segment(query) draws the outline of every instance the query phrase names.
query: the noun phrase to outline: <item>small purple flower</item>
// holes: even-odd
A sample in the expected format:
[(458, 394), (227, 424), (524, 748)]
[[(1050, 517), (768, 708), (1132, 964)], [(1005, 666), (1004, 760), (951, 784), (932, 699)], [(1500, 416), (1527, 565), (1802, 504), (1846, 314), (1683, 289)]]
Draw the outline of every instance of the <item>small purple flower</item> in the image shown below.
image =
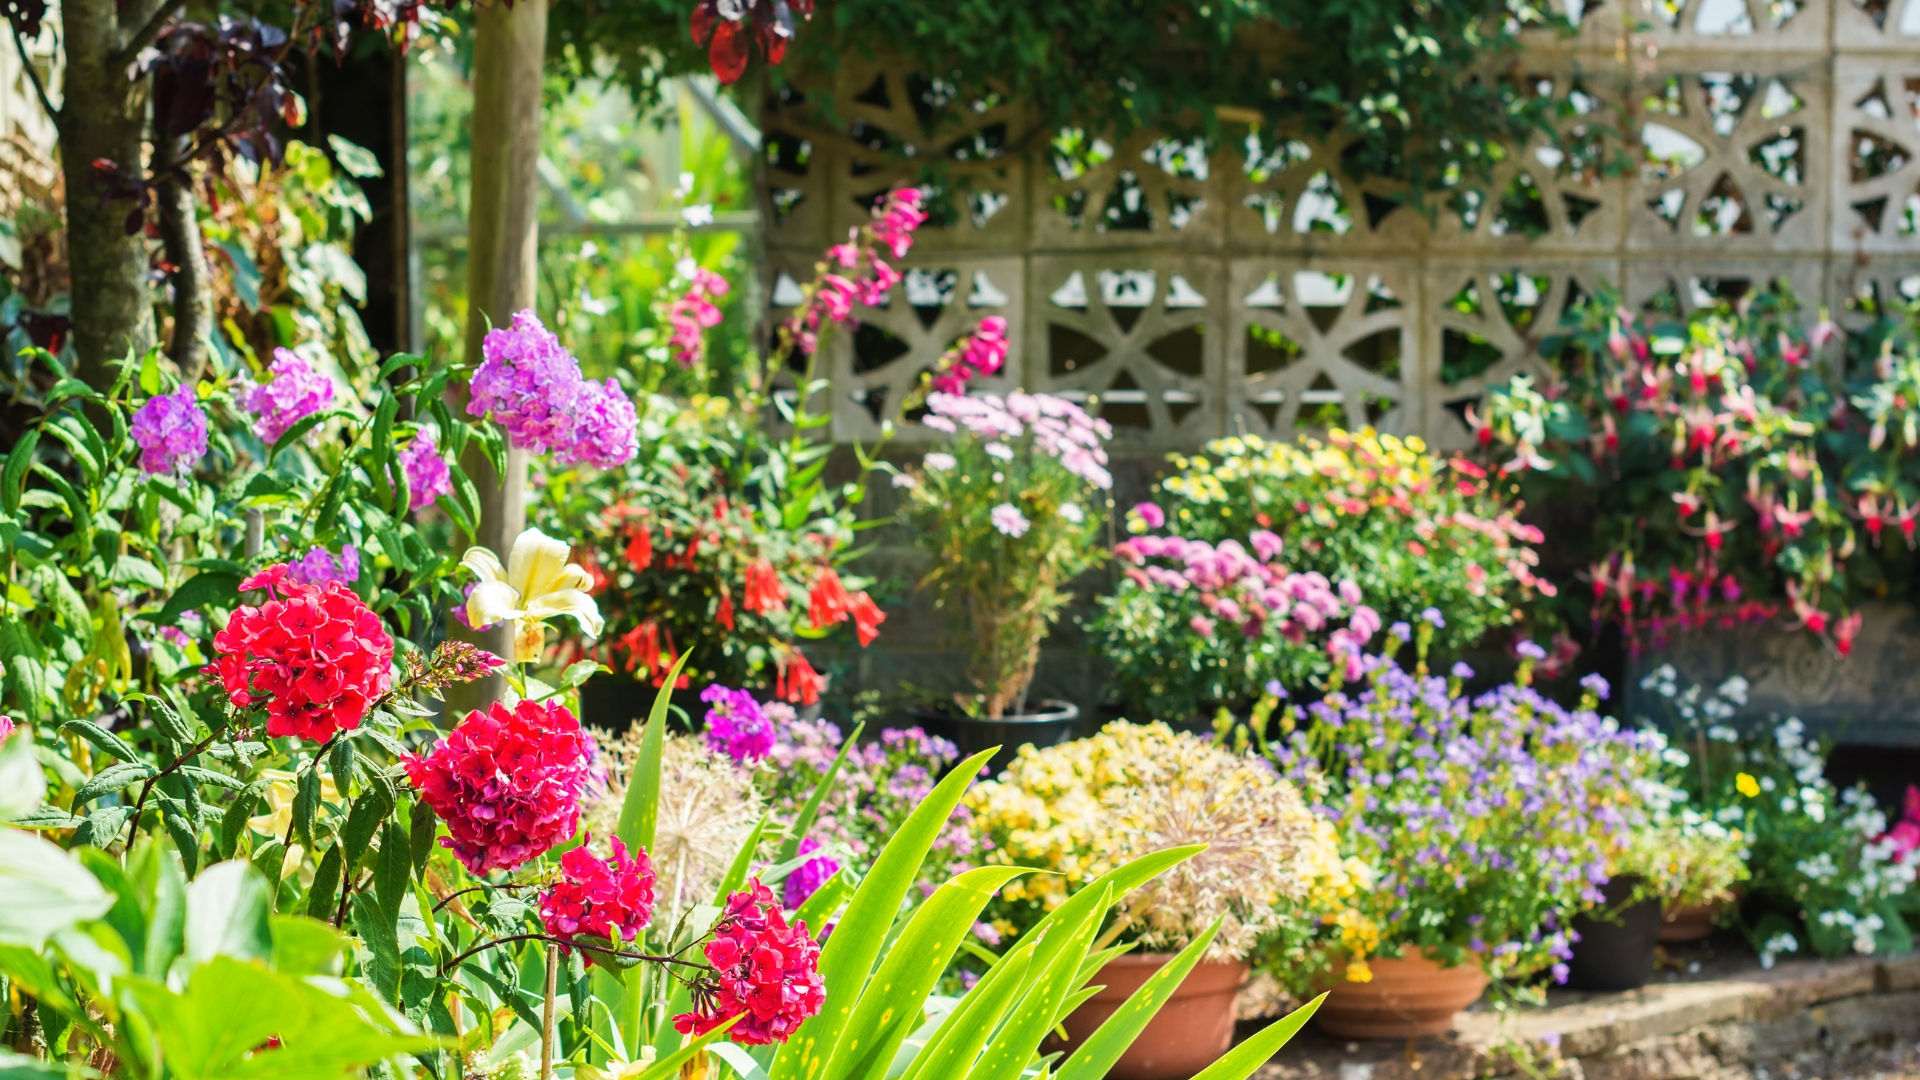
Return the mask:
[(1019, 510), (1010, 503), (1001, 503), (993, 508), (990, 513), (990, 521), (996, 530), (1010, 537), (1017, 538), (1025, 534), (1030, 527), (1030, 523)]
[(711, 706), (706, 715), (706, 741), (714, 751), (724, 753), (737, 763), (751, 764), (767, 756), (773, 748), (775, 736), (773, 725), (766, 717), (759, 703), (744, 689), (736, 690), (714, 683), (701, 693), (701, 700)]
[(1419, 618), (1437, 629), (1445, 628), (1446, 622), (1441, 612), (1436, 607), (1429, 607), (1420, 613)]
[(452, 490), (450, 467), (438, 450), (433, 433), (428, 430), (420, 430), (409, 444), (401, 449), (398, 455), (408, 483), (411, 509), (420, 510), (429, 506), (440, 496), (450, 494)]
[(1288, 697), (1288, 693), (1279, 680), (1275, 679), (1267, 682), (1264, 687), (1266, 694), (1271, 697), (1283, 700)]
[(1452, 676), (1464, 680), (1468, 680), (1473, 678), (1475, 674), (1474, 669), (1465, 663), (1456, 661), (1452, 666), (1451, 671)]
[[(801, 864), (784, 880), (783, 901), (786, 908), (797, 909), (841, 869), (841, 864), (827, 856), (819, 856)], [(819, 841), (807, 837), (800, 845), (799, 854), (804, 855), (820, 848)]]
[(285, 348), (275, 348), (267, 382), (247, 385), (241, 395), (241, 405), (257, 417), (253, 430), (268, 445), (276, 444), (295, 424), (326, 406), (335, 396), (335, 386), (329, 378), (314, 371), (306, 359)]
[(1536, 661), (1545, 659), (1547, 655), (1546, 650), (1541, 646), (1529, 639), (1523, 639), (1515, 645), (1515, 652), (1522, 658)]
[(1608, 681), (1598, 673), (1591, 673), (1580, 679), (1580, 685), (1600, 700), (1607, 700), (1610, 694), (1610, 687)]
[(141, 468), (148, 475), (169, 474), (182, 478), (206, 451), (208, 443), (208, 427), (206, 415), (197, 401), (194, 385), (184, 383), (173, 394), (151, 396), (135, 413), (131, 422), (131, 435), (142, 451)]
[(556, 449), (556, 460), (563, 465), (586, 463), (600, 469), (616, 468), (631, 460), (637, 452), (637, 415), (632, 402), (613, 379), (609, 378), (602, 384), (587, 382), (576, 399), (576, 424), (573, 441)]
[(1397, 621), (1390, 626), (1388, 631), (1390, 636), (1403, 642), (1410, 641), (1413, 635), (1410, 625), (1404, 621)]
[(304, 557), (289, 564), (287, 576), (293, 580), (312, 586), (321, 586), (329, 582), (352, 583), (358, 580), (360, 569), (360, 555), (353, 545), (346, 544), (337, 558), (322, 547), (314, 547)]
[(1148, 502), (1142, 502), (1133, 507), (1131, 513), (1139, 515), (1144, 524), (1150, 529), (1159, 529), (1165, 526), (1166, 520), (1165, 512), (1158, 505)]

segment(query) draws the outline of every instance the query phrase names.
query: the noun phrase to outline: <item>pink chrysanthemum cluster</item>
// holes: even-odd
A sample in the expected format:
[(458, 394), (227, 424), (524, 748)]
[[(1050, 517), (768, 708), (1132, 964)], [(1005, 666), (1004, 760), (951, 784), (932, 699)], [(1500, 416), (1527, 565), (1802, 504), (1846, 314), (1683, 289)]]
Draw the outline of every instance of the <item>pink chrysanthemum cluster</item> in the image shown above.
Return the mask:
[(703, 691), (699, 699), (711, 706), (704, 717), (707, 727), (705, 735), (708, 745), (717, 752), (725, 754), (737, 763), (748, 764), (756, 763), (771, 751), (774, 741), (773, 725), (767, 719), (760, 705), (748, 691), (714, 684)]
[(605, 470), (626, 463), (637, 450), (637, 417), (631, 403), (611, 378), (600, 384), (584, 379), (576, 360), (530, 310), (517, 313), (509, 327), (491, 330), (483, 341), (483, 361), (471, 379), (470, 416), (493, 416), (518, 448), (555, 454), (562, 464), (588, 463)]
[(130, 424), (131, 436), (141, 449), (141, 468), (148, 475), (169, 474), (183, 477), (206, 451), (208, 444), (208, 421), (198, 402), (193, 384), (183, 384), (172, 393), (150, 397), (135, 413)]
[(402, 761), (412, 785), (448, 826), (449, 836), (441, 840), (472, 874), (517, 868), (573, 836), (578, 827), (581, 793), (590, 779), (590, 747), (575, 715), (558, 703), (522, 701), (510, 708), (496, 701), (484, 712), (474, 711), (423, 755), (410, 755)]
[(747, 889), (732, 895), (703, 952), (714, 971), (694, 986), (694, 1011), (674, 1017), (675, 1030), (698, 1036), (740, 1015), (741, 1019), (727, 1034), (732, 1041), (752, 1046), (786, 1041), (806, 1019), (818, 1014), (824, 1003), (824, 981), (818, 971), (819, 945), (809, 936), (804, 921), (788, 926), (771, 891), (756, 878)]
[(267, 735), (325, 741), (339, 731), (357, 729), (374, 702), (391, 689), (394, 644), (378, 615), (342, 584), (308, 585), (291, 578), (287, 565), (280, 563), (240, 583), (242, 592), (265, 589), (274, 597), (259, 607), (241, 606), (213, 640), (218, 659), (202, 672), (219, 678), (234, 707), (248, 710), (265, 698), (268, 714)]
[[(540, 916), (548, 934), (569, 939), (582, 935), (610, 944), (617, 933), (620, 941), (631, 942), (648, 923), (655, 900), (655, 875), (648, 855), (643, 849), (629, 855), (623, 842), (616, 837), (611, 843), (611, 856), (605, 860), (594, 855), (586, 846), (592, 839), (589, 833), (581, 846), (564, 853), (561, 859), (562, 879), (550, 887), (541, 899)], [(594, 956), (590, 950), (584, 956), (591, 965)]]
[(1335, 584), (1318, 572), (1293, 573), (1276, 561), (1284, 546), (1281, 538), (1264, 528), (1250, 534), (1251, 553), (1239, 542), (1228, 538), (1217, 545), (1178, 537), (1138, 536), (1115, 545), (1115, 554), (1127, 577), (1142, 588), (1178, 593), (1196, 590), (1205, 613), (1193, 616), (1190, 627), (1203, 637), (1213, 637), (1220, 622), (1232, 624), (1250, 639), (1272, 632), (1296, 644), (1346, 615), (1349, 625), (1333, 629), (1328, 640), (1328, 653), (1354, 671), (1348, 677), (1357, 679), (1359, 649), (1379, 631), (1382, 622), (1375, 610), (1360, 603), (1363, 593), (1350, 578)]
[(863, 229), (850, 230), (848, 242), (827, 249), (829, 269), (822, 271), (810, 300), (790, 319), (787, 328), (798, 351), (808, 355), (817, 349), (819, 331), (823, 324), (844, 322), (851, 317), (854, 303), (878, 307), (902, 275), (880, 256), (883, 249), (895, 259), (903, 258), (911, 247), (915, 230), (928, 217), (922, 208), (922, 193), (916, 188), (898, 188), (873, 208), (873, 221)]
[(440, 496), (450, 494), (452, 490), (450, 466), (439, 452), (433, 432), (422, 430), (397, 453), (409, 487), (409, 504), (411, 509), (420, 510), (429, 506)]
[(676, 360), (685, 368), (693, 367), (704, 357), (706, 346), (705, 331), (719, 325), (723, 315), (713, 300), (727, 295), (730, 290), (728, 283), (720, 274), (695, 266), (685, 275), (691, 280), (687, 291), (670, 306), (667, 318), (672, 329), (669, 343)]
[(996, 440), (1018, 438), (1030, 431), (1034, 450), (1058, 459), (1069, 472), (1102, 489), (1111, 489), (1112, 477), (1106, 467), (1108, 456), (1102, 443), (1113, 435), (1109, 422), (1090, 416), (1076, 404), (1054, 395), (1015, 392), (1003, 398), (997, 395), (967, 396), (937, 392), (930, 394), (927, 403), (931, 414), (921, 422), (936, 430), (953, 433), (963, 426), (979, 437)]
[(322, 586), (330, 582), (350, 584), (358, 580), (360, 568), (360, 554), (352, 544), (345, 544), (339, 556), (335, 556), (322, 547), (315, 547), (300, 559), (289, 564), (286, 575), (289, 580), (312, 586)]
[(989, 316), (982, 319), (976, 330), (951, 350), (932, 379), (933, 388), (939, 392), (956, 395), (964, 393), (967, 384), (972, 379), (997, 373), (1005, 363), (1010, 347), (1006, 337), (1007, 320), (1000, 316)]
[(277, 443), (295, 424), (323, 408), (335, 397), (335, 386), (329, 378), (314, 371), (306, 359), (285, 348), (276, 348), (273, 361), (269, 368), (269, 379), (264, 383), (248, 385), (241, 394), (241, 405), (257, 417), (252, 429), (262, 441), (270, 445)]

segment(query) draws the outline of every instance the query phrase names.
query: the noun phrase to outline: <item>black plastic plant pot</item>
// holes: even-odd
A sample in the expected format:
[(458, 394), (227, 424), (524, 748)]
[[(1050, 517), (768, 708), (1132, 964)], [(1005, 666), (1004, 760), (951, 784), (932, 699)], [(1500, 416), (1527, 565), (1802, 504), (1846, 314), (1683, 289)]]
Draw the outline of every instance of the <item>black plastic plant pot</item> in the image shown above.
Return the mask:
[[(1646, 985), (1652, 977), (1654, 956), (1661, 924), (1660, 901), (1651, 898), (1623, 907), (1640, 881), (1637, 875), (1621, 875), (1610, 880), (1604, 888), (1606, 902), (1593, 913), (1576, 917), (1571, 926), (1581, 937), (1572, 947), (1567, 987), (1593, 991), (1615, 991), (1635, 989)], [(1601, 917), (1611, 913), (1613, 921), (1603, 921)]]
[(962, 758), (995, 746), (1001, 747), (987, 765), (991, 775), (996, 775), (1013, 760), (1019, 747), (1030, 744), (1042, 749), (1070, 741), (1081, 711), (1077, 705), (1057, 700), (1041, 701), (1039, 711), (1030, 714), (977, 719), (925, 706), (910, 706), (907, 711), (913, 721), (929, 734), (950, 740), (958, 747)]

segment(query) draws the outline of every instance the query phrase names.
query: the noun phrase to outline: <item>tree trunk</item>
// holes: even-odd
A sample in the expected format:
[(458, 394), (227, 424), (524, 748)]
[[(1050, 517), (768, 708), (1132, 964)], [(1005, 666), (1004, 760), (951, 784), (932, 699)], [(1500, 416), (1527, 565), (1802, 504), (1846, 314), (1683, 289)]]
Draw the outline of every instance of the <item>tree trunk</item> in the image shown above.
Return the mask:
[(119, 58), (131, 34), (147, 24), (159, 6), (154, 0), (66, 0), (62, 7), (65, 62), (59, 123), (62, 165), (66, 191), (67, 233), (71, 280), (73, 339), (80, 377), (98, 389), (112, 384), (112, 363), (151, 347), (155, 339), (147, 244), (142, 227), (129, 234), (125, 224), (138, 205), (126, 190), (111, 198), (117, 175), (94, 167), (96, 161), (111, 162), (128, 184), (142, 176), (147, 80), (133, 81)]
[[(495, 0), (477, 13), (474, 39), (471, 185), (468, 238), (469, 316), (465, 347), (468, 360), (478, 360), (488, 326), (505, 326), (516, 312), (534, 306), (538, 234), (536, 218), (547, 0), (517, 0), (509, 9), (502, 0)], [(483, 454), (470, 449), (461, 462), (479, 490), (482, 506), (477, 544), (490, 548), (505, 562), (514, 539), (525, 527), (526, 455), (510, 448), (505, 476), (497, 475)], [(450, 688), (447, 704), (452, 715), (501, 699), (506, 686), (498, 676)], [(511, 659), (513, 628), (509, 624), (470, 638), (492, 652)]]
[(202, 236), (198, 226), (190, 174), (183, 169), (175, 172), (179, 155), (187, 149), (187, 139), (157, 139), (155, 145), (156, 199), (166, 260), (173, 268), (170, 275), (174, 321), (168, 352), (187, 382), (197, 381), (206, 364), (212, 331), (213, 301), (212, 284)]

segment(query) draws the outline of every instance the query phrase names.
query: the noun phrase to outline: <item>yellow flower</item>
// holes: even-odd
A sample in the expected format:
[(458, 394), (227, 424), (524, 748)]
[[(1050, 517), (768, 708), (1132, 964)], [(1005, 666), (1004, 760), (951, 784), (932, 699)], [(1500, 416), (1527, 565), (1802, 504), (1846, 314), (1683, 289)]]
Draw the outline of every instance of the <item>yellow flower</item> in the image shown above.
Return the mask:
[(1367, 963), (1363, 960), (1356, 960), (1348, 963), (1345, 970), (1345, 977), (1347, 981), (1355, 983), (1366, 983), (1372, 981), (1373, 975)]
[(1736, 788), (1743, 795), (1750, 798), (1757, 797), (1760, 793), (1760, 788), (1756, 780), (1752, 775), (1742, 772), (1736, 777)]
[(468, 622), (478, 627), (510, 620), (516, 622), (513, 661), (523, 663), (538, 659), (544, 639), (544, 621), (559, 615), (571, 616), (588, 635), (598, 637), (605, 623), (589, 591), (593, 579), (583, 567), (568, 563), (569, 545), (530, 528), (516, 538), (505, 569), (492, 551), (481, 547), (468, 548), (461, 563), (480, 579), (468, 599), (466, 611)]
[[(291, 827), (296, 790), (296, 773), (282, 770), (265, 770), (261, 776), (270, 781), (263, 794), (268, 804), (268, 813), (248, 818), (248, 827), (268, 838), (287, 840)], [(285, 879), (301, 864), (305, 854), (300, 843), (291, 843), (285, 851), (280, 876)], [(338, 805), (341, 801), (334, 779), (328, 774), (320, 779), (320, 794), (322, 802)]]

